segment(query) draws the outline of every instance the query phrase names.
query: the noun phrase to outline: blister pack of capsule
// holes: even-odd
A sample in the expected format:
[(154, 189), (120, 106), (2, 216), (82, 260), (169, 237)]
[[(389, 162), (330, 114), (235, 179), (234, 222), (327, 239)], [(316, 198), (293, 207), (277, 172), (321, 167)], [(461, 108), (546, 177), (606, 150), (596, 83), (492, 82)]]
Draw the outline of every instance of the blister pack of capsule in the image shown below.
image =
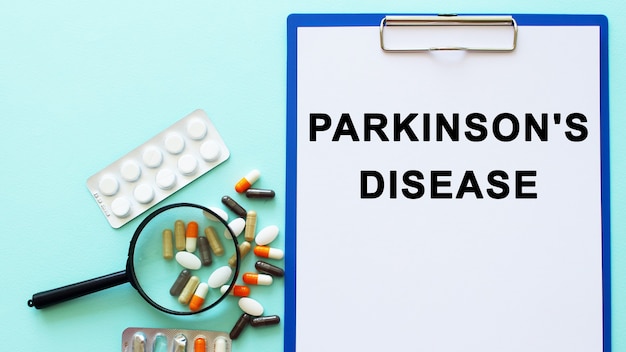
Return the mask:
[(228, 333), (216, 331), (202, 330), (168, 329), (129, 327), (123, 331), (122, 338), (122, 352), (231, 352), (232, 341), (229, 337)]
[(101, 170), (87, 179), (87, 187), (109, 223), (114, 228), (118, 228), (135, 218), (150, 208), (228, 159), (230, 154), (226, 145), (214, 125), (203, 110), (196, 110)]

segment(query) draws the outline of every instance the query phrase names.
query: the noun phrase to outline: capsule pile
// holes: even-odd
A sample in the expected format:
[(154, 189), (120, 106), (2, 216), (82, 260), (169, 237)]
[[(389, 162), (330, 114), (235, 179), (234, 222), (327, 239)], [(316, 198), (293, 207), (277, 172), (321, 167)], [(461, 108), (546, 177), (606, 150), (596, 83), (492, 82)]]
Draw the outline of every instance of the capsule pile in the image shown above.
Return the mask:
[[(213, 256), (220, 257), (227, 253), (214, 226), (206, 226), (203, 231), (205, 235), (200, 235), (198, 222), (193, 220), (186, 223), (181, 218), (173, 224), (174, 230), (163, 229), (163, 258), (167, 260), (175, 259), (182, 269), (170, 288), (170, 295), (176, 297), (180, 305), (187, 305), (190, 311), (197, 311), (203, 308), (205, 301), (210, 289), (219, 289), (232, 280), (233, 268), (236, 264), (236, 254), (233, 247), (233, 255), (235, 260), (226, 265), (217, 264), (208, 277), (200, 278), (199, 269), (215, 264)], [(215, 221), (219, 219), (210, 219)]]
[[(283, 251), (277, 248), (270, 247), (271, 243), (278, 237), (280, 231), (277, 225), (271, 225), (258, 228), (257, 223), (259, 216), (255, 210), (245, 210), (236, 200), (229, 196), (223, 196), (222, 203), (241, 218), (245, 219), (244, 234), (244, 240), (240, 245), (242, 262), (241, 269), (242, 273), (241, 279), (245, 285), (236, 285), (230, 293), (239, 297), (238, 304), (242, 312), (229, 333), (231, 339), (237, 339), (247, 325), (256, 327), (280, 324), (280, 317), (276, 315), (263, 315), (265, 311), (263, 306), (250, 292), (255, 290), (253, 286), (270, 286), (276, 278), (284, 277), (284, 270), (271, 261), (277, 261), (283, 259)], [(247, 198), (256, 199), (272, 199), (275, 195), (274, 190), (252, 188), (253, 184), (259, 179), (260, 173), (256, 170), (252, 170), (234, 186), (237, 193), (245, 194)], [(249, 267), (250, 260), (243, 260), (252, 248), (254, 255), (264, 260), (255, 260), (254, 269)], [(244, 291), (242, 287), (253, 287)]]
[[(219, 289), (222, 295), (229, 291), (230, 296), (238, 297), (238, 305), (242, 312), (229, 334), (231, 339), (236, 339), (247, 325), (256, 327), (280, 324), (279, 315), (264, 315), (264, 306), (253, 296), (254, 286), (270, 286), (277, 279), (284, 277), (284, 271), (277, 263), (284, 258), (284, 251), (271, 245), (280, 233), (279, 226), (269, 225), (259, 228), (256, 223), (260, 217), (255, 210), (247, 210), (231, 197), (225, 194), (220, 201), (237, 216), (229, 221), (229, 214), (218, 206), (207, 207), (213, 214), (206, 212), (203, 214), (211, 221), (221, 221), (212, 214), (218, 215), (228, 226), (230, 231), (224, 230), (224, 239), (228, 241), (234, 236), (238, 237), (243, 234), (243, 240), (239, 242), (241, 282), (237, 282), (231, 287), (228, 283), (232, 281), (233, 269), (237, 264), (236, 252), (229, 257), (228, 264), (215, 268), (205, 282), (193, 271), (213, 264), (213, 256), (222, 257), (225, 253), (220, 234), (211, 226), (204, 228), (204, 236), (199, 235), (200, 230), (197, 221), (189, 221), (185, 223), (182, 219), (175, 222), (173, 231), (168, 229), (163, 230), (163, 257), (167, 260), (174, 258), (183, 268), (171, 287), (170, 294), (176, 297), (181, 304), (188, 305), (191, 312), (202, 309), (206, 297), (210, 289)], [(236, 192), (253, 199), (272, 199), (276, 193), (272, 190), (250, 188), (261, 174), (254, 170), (236, 184)], [(253, 252), (258, 260), (252, 261), (245, 259)]]

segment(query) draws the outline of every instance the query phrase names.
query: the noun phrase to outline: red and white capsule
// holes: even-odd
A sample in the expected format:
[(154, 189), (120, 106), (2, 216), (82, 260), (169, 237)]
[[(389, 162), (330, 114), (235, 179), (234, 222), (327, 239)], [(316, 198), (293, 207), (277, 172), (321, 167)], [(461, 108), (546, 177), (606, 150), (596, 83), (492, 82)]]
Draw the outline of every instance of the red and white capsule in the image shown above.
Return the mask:
[(254, 169), (236, 183), (235, 188), (236, 192), (241, 193), (243, 193), (248, 189), (259, 179), (260, 175), (260, 174), (259, 170), (255, 169)]
[(203, 282), (199, 284), (195, 291), (193, 296), (192, 297), (189, 304), (189, 307), (191, 311), (195, 311), (200, 310), (200, 309), (204, 303), (206, 297), (208, 292), (208, 284)]
[[(234, 296), (241, 297), (248, 297), (250, 294), (250, 288), (246, 286), (242, 285), (234, 285), (232, 289), (229, 294)], [(227, 285), (223, 285), (220, 289), (221, 293), (223, 294), (228, 290), (229, 286)]]
[(279, 249), (266, 246), (256, 246), (254, 249), (254, 253), (259, 257), (274, 259), (278, 260), (283, 258), (284, 257), (284, 253), (283, 251)]
[(185, 233), (185, 248), (187, 252), (195, 252), (195, 251), (197, 247), (198, 229), (198, 223), (194, 221), (192, 221), (187, 224), (186, 232)]
[(260, 285), (264, 286), (271, 285), (273, 281), (273, 280), (272, 276), (265, 274), (248, 273), (244, 273), (243, 276), (243, 280), (246, 284), (253, 285)]

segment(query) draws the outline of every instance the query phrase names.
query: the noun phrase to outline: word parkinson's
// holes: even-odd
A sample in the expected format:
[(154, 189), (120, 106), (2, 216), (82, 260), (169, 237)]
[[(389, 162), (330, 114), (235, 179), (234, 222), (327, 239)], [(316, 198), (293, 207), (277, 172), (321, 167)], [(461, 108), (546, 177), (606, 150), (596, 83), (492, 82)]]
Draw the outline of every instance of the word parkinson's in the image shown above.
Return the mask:
[[(584, 114), (576, 112), (568, 114), (555, 113), (551, 114), (543, 113), (539, 116), (529, 113), (520, 118), (513, 114), (504, 112), (497, 115), (489, 120), (483, 113), (470, 113), (462, 118), (458, 113), (447, 115), (442, 113), (406, 114), (394, 113), (392, 119), (381, 113), (366, 113), (360, 116), (362, 128), (357, 129), (351, 115), (345, 112), (337, 119), (322, 113), (310, 113), (309, 118), (309, 141), (314, 142), (321, 138), (329, 138), (334, 142), (344, 141), (359, 142), (379, 141), (384, 142), (397, 141), (424, 142), (457, 142), (463, 140), (471, 142), (481, 142), (490, 138), (503, 142), (522, 140), (526, 142), (537, 141), (548, 142), (550, 127), (562, 126), (563, 137), (572, 142), (582, 142), (590, 135), (585, 125), (587, 118)], [(468, 194), (480, 199), (486, 196), (493, 199), (502, 199), (512, 195), (516, 198), (538, 198), (535, 191), (537, 170), (518, 170), (509, 173), (503, 170), (494, 170), (489, 173), (486, 180), (489, 185), (483, 192), (473, 170), (466, 170), (456, 190), (450, 190), (452, 171), (446, 170), (436, 170), (426, 174), (418, 170), (404, 171), (400, 177), (397, 170), (390, 170), (388, 174), (373, 170), (362, 170), (360, 174), (361, 198), (378, 198), (384, 194), (386, 178), (388, 182), (389, 198), (397, 198), (399, 194), (407, 198), (414, 199), (428, 195), (432, 198), (462, 198)], [(426, 177), (430, 177), (430, 187), (426, 188), (422, 182)], [(400, 181), (405, 187), (397, 189)]]

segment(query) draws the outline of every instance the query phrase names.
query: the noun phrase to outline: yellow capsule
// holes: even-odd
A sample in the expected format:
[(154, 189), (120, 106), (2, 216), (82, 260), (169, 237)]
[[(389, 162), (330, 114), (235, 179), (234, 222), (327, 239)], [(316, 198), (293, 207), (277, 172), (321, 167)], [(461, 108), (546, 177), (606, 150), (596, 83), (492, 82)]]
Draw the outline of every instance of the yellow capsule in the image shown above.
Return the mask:
[(173, 235), (172, 230), (168, 229), (164, 229), (162, 235), (162, 248), (163, 258), (169, 260), (173, 258)]
[(255, 237), (256, 227), (257, 218), (257, 214), (254, 210), (251, 210), (247, 211), (246, 219), (244, 236), (246, 241), (250, 242), (254, 241)]
[(185, 223), (181, 220), (176, 220), (175, 223), (174, 231), (175, 243), (175, 248), (180, 251), (185, 250), (186, 246), (186, 238), (185, 234), (186, 232), (185, 227)]
[(200, 282), (200, 280), (198, 276), (192, 276), (186, 284), (178, 298), (178, 301), (182, 304), (188, 305)]
[(210, 226), (205, 228), (204, 233), (205, 231), (205, 235), (209, 242), (211, 249), (216, 256), (222, 256), (224, 253), (224, 248), (221, 242), (221, 241), (217, 235), (216, 229)]
[[(251, 245), (250, 242), (245, 241), (240, 244), (239, 245), (240, 258), (242, 261), (244, 257), (249, 253), (251, 249)], [(237, 260), (236, 253), (234, 253), (230, 258), (228, 262), (228, 266), (235, 267)]]

